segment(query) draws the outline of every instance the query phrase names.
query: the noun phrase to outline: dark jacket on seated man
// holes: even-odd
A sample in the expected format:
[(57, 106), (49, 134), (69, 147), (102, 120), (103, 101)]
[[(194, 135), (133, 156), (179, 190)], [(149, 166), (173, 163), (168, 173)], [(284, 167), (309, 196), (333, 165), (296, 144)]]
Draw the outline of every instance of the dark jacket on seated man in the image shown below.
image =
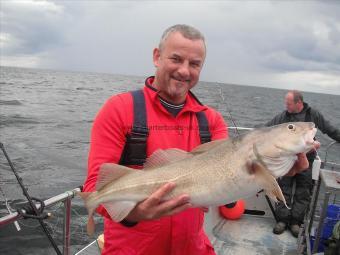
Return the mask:
[[(317, 153), (314, 150), (306, 154), (309, 162), (309, 169), (296, 175), (291, 177), (285, 176), (279, 179), (278, 182), (286, 199), (288, 206), (292, 209), (287, 209), (283, 203), (278, 203), (276, 207), (276, 213), (278, 222), (273, 230), (275, 234), (282, 234), (288, 225), (293, 235), (297, 237), (299, 229), (299, 226), (303, 221), (306, 210), (310, 202), (312, 184), (312, 165)], [(286, 110), (277, 115), (271, 120), (264, 125), (267, 126), (271, 126), (289, 122), (313, 122), (319, 130), (338, 142), (340, 142), (340, 131), (329, 123), (319, 111), (310, 107), (307, 103), (303, 102), (303, 97), (301, 93), (297, 91), (289, 91), (285, 98)], [(295, 193), (293, 195), (293, 185), (294, 179), (296, 183)], [(291, 203), (291, 199), (293, 196), (293, 203)]]

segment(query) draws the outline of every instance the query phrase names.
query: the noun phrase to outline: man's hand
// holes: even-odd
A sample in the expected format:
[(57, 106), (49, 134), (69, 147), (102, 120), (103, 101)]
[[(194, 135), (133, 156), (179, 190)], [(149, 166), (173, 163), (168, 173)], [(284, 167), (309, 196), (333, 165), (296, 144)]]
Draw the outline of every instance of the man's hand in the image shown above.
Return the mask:
[[(296, 174), (301, 172), (305, 170), (309, 167), (309, 163), (305, 153), (299, 153), (301, 154), (297, 154), (298, 159), (297, 160), (290, 171), (285, 175), (287, 176), (293, 176)], [(316, 150), (321, 147), (319, 142), (314, 142), (314, 148), (311, 150)]]
[(297, 154), (298, 159), (297, 160), (290, 171), (285, 175), (287, 176), (294, 176), (296, 174), (301, 172), (305, 170), (309, 167), (309, 163), (305, 153), (299, 153), (301, 154)]
[(164, 216), (167, 216), (175, 214), (187, 209), (193, 206), (189, 202), (189, 196), (185, 194), (176, 197), (167, 201), (163, 201), (163, 198), (175, 188), (175, 183), (167, 183), (161, 187), (152, 194), (148, 198), (141, 202), (137, 204), (133, 210), (129, 214), (125, 219), (130, 222), (137, 222), (145, 220), (151, 220), (160, 218)]

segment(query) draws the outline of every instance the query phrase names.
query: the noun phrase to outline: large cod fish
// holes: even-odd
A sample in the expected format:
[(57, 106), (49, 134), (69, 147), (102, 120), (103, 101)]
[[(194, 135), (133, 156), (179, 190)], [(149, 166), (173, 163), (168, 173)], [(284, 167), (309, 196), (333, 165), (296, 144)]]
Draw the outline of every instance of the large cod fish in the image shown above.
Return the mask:
[(139, 202), (145, 199), (163, 185), (169, 182), (177, 183), (175, 187), (165, 198), (166, 200), (185, 193), (189, 195), (191, 205), (199, 207), (204, 207), (221, 205), (233, 202), (239, 199), (249, 197), (264, 189), (267, 195), (275, 201), (280, 200), (286, 202), (276, 179), (288, 173), (293, 166), (297, 158), (296, 154), (310, 151), (313, 147), (316, 130), (314, 123), (308, 122), (295, 122), (257, 129), (235, 138), (214, 141), (199, 146), (189, 153), (178, 149), (158, 150), (148, 158), (143, 170), (136, 170), (123, 166), (111, 163), (106, 163), (101, 166), (95, 192), (85, 193), (79, 193), (84, 198), (89, 214), (88, 230), (92, 228), (94, 211), (99, 205), (103, 205), (113, 220), (118, 222), (124, 219), (135, 206)]

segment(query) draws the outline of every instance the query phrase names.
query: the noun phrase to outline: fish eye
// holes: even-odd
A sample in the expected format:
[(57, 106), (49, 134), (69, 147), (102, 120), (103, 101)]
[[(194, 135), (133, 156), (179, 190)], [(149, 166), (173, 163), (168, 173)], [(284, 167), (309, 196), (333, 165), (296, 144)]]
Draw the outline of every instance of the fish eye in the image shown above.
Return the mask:
[(295, 125), (291, 124), (290, 124), (286, 127), (290, 130), (295, 131)]

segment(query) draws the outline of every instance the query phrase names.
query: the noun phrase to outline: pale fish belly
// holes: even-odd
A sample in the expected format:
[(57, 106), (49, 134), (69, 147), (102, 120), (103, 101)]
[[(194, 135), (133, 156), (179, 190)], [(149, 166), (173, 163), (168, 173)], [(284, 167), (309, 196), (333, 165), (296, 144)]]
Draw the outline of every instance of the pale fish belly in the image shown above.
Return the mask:
[(247, 198), (252, 196), (262, 189), (253, 176), (249, 175), (242, 175), (240, 176), (235, 176), (235, 178), (227, 179), (218, 181), (212, 185), (203, 187), (198, 191), (190, 195), (192, 204), (199, 206), (214, 206), (221, 205), (237, 201), (237, 200)]

